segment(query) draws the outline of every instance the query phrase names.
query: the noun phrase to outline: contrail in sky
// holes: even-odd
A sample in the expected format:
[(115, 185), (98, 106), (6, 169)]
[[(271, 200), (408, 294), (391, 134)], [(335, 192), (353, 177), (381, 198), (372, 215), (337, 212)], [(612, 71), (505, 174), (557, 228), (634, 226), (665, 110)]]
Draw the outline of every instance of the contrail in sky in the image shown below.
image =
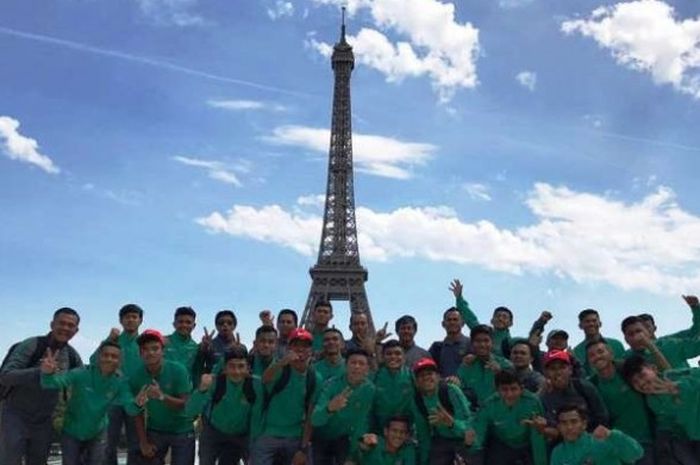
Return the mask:
[(75, 50), (129, 61), (168, 70), (216, 81), (239, 85), (262, 90), (294, 96), (303, 97), (308, 97), (309, 94), (253, 82), (210, 73), (160, 60), (109, 49), (105, 49), (81, 43), (39, 34), (30, 33), (0, 26), (0, 33), (11, 36), (48, 44), (55, 45)]

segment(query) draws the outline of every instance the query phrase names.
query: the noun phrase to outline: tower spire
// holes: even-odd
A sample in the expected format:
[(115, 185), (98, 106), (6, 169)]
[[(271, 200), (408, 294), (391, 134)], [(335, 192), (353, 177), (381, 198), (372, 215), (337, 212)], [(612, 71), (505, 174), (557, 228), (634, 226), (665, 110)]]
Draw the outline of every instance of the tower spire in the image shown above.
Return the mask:
[(342, 5), (341, 11), (342, 9), (341, 16), (341, 35), (340, 42), (345, 44), (346, 40), (346, 30), (345, 19), (346, 7)]

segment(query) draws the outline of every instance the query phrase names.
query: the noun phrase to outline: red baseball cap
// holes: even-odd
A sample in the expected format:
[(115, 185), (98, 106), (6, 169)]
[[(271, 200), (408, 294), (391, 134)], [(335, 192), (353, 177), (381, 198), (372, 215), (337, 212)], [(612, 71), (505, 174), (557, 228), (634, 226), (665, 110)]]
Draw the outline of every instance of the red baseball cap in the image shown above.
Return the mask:
[(303, 328), (297, 328), (293, 330), (289, 335), (288, 340), (290, 343), (295, 340), (307, 341), (308, 342), (313, 342), (313, 337), (310, 332)]
[(137, 340), (137, 344), (140, 346), (147, 342), (156, 341), (163, 345), (165, 344), (165, 340), (161, 333), (157, 330), (153, 329), (147, 329), (140, 334)]
[(438, 367), (436, 363), (433, 359), (428, 357), (424, 357), (415, 362), (412, 368), (413, 372), (416, 373), (423, 370), (427, 369), (431, 369), (438, 372)]
[(544, 357), (544, 366), (548, 365), (550, 362), (558, 360), (566, 363), (571, 365), (571, 358), (568, 352), (566, 351), (554, 349), (547, 352)]

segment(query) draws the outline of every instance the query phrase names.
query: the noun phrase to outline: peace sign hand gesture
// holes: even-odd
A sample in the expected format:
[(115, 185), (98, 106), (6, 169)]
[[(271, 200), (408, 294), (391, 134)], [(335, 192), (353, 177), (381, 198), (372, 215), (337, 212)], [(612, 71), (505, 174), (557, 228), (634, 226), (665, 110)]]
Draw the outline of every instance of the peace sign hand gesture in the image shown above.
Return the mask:
[(202, 338), (201, 343), (201, 347), (204, 352), (211, 350), (213, 342), (216, 333), (216, 329), (209, 333), (207, 327), (204, 327), (204, 335)]
[(442, 405), (438, 405), (438, 408), (431, 413), (428, 417), (430, 424), (434, 426), (445, 426), (449, 428), (453, 426), (454, 422), (454, 418), (446, 411)]
[(389, 322), (385, 322), (382, 328), (376, 332), (375, 337), (375, 343), (379, 343), (386, 339), (392, 335), (392, 333), (387, 333), (388, 323)]
[(343, 391), (331, 399), (329, 403), (327, 408), (329, 412), (333, 413), (337, 411), (341, 410), (347, 406), (349, 396), (352, 394), (352, 390), (350, 387), (346, 387)]
[(46, 374), (52, 374), (58, 371), (59, 368), (57, 359), (58, 351), (54, 352), (48, 347), (41, 361), (40, 368), (41, 373)]

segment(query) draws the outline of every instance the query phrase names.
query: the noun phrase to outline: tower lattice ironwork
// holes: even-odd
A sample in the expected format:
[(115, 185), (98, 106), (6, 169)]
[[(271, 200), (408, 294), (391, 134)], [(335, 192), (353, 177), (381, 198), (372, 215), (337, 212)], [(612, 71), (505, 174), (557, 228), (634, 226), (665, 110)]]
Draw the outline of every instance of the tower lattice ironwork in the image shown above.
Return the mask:
[(349, 300), (351, 313), (367, 313), (370, 330), (374, 334), (374, 327), (364, 284), (368, 277), (367, 270), (361, 265), (358, 245), (354, 195), (351, 114), (350, 81), (351, 73), (354, 67), (354, 55), (351, 46), (346, 42), (344, 8), (340, 40), (335, 44), (331, 60), (335, 78), (328, 169), (327, 187), (322, 232), (317, 263), (309, 270), (312, 280), (310, 291), (302, 318), (302, 324), (313, 330), (312, 311), (319, 300)]

